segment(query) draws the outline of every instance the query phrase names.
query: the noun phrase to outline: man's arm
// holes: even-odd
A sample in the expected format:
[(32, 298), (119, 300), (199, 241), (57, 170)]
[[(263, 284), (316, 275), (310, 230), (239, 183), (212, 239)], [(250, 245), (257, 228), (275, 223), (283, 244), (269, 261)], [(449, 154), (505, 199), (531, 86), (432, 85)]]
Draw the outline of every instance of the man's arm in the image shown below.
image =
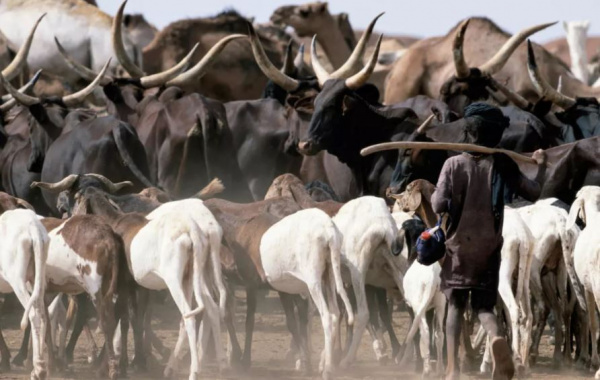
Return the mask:
[(431, 201), (432, 207), (434, 212), (438, 214), (449, 211), (449, 205), (451, 198), (452, 192), (451, 169), (449, 159), (444, 164), (437, 183), (436, 188), (432, 196)]

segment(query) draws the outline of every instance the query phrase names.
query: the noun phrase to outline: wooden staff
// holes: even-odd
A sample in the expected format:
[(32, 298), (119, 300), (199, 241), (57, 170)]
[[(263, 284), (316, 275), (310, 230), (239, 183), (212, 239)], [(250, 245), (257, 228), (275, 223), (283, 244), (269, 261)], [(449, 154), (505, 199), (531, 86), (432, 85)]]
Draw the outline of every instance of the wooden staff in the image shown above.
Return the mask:
[(370, 146), (361, 150), (361, 155), (364, 156), (382, 151), (400, 149), (417, 149), (440, 150), (462, 151), (483, 153), (486, 154), (501, 153), (505, 154), (515, 161), (520, 161), (537, 165), (537, 161), (531, 157), (511, 151), (503, 149), (491, 148), (472, 144), (462, 143), (425, 142), (404, 141), (400, 141), (396, 142), (392, 142), (382, 143)]

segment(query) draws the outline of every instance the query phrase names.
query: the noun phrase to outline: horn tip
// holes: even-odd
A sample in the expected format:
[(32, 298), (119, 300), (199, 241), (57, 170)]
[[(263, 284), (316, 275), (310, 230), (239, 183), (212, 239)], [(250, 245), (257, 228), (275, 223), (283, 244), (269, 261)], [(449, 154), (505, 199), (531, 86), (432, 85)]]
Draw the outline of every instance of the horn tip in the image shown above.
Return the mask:
[(32, 83), (36, 83), (41, 75), (42, 71), (42, 69), (38, 69), (40, 70), (37, 70), (35, 74), (33, 76), (31, 80)]
[(528, 40), (527, 38), (528, 65), (531, 68), (536, 68), (537, 66), (535, 58), (535, 56), (532, 44), (529, 38)]
[(30, 185), (30, 187), (31, 189), (36, 188), (39, 186), (39, 182), (35, 181), (33, 181)]

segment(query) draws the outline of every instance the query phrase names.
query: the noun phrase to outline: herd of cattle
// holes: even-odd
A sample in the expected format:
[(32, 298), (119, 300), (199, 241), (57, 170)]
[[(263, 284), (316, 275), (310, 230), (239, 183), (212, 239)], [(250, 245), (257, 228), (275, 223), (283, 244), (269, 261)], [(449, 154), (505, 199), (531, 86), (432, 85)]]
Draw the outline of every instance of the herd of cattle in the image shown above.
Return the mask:
[[(144, 371), (152, 349), (163, 347), (149, 323), (156, 292), (167, 289), (182, 316), (178, 339), (163, 374), (174, 375), (186, 344), (190, 352), (189, 379), (199, 376), (201, 363), (214, 357), (219, 369), (224, 365), (221, 321), (230, 335), (227, 353), (230, 366), (249, 367), (258, 291), (269, 288), (278, 292), (292, 339), (290, 350), (297, 358), (297, 370), (312, 369), (309, 324), (313, 306), (321, 318), (325, 341), (318, 368), (325, 379), (353, 364), (365, 329), (370, 333), (377, 361), (388, 357), (385, 341), (390, 340), (392, 358), (403, 364), (417, 356), (424, 374), (443, 371), (445, 298), (440, 291), (440, 265), (424, 266), (415, 261), (414, 244), (421, 231), (437, 222), (429, 201), (445, 159), (456, 152), (422, 149), (397, 149), (361, 156), (364, 147), (392, 141), (457, 143), (464, 137), (463, 107), (478, 100), (496, 104), (510, 120), (499, 147), (526, 155), (543, 148), (547, 162), (541, 169), (524, 159), (517, 162), (522, 172), (542, 183), (542, 199), (535, 204), (515, 203), (505, 208), (498, 313), (503, 316), (517, 366), (523, 374), (536, 362), (540, 340), (550, 314), (554, 317), (554, 362), (596, 369), (599, 365), (596, 307), (600, 306), (600, 186), (600, 84), (593, 86), (600, 74), (597, 39), (585, 40), (587, 23), (565, 23), (568, 39), (543, 47), (527, 39), (553, 23), (534, 26), (510, 36), (487, 18), (465, 19), (444, 36), (421, 39), (372, 37), (378, 14), (357, 41), (346, 14), (331, 15), (325, 2), (276, 9), (269, 24), (256, 24), (231, 10), (212, 18), (180, 20), (157, 32), (141, 15), (124, 15), (125, 0), (113, 19), (85, 0), (0, 0), (0, 78), (3, 94), (0, 106), (0, 292), (14, 293), (25, 309), (21, 322), (23, 343), (12, 364), (22, 364), (29, 356), (33, 379), (42, 379), (71, 359), (80, 333), (89, 332), (88, 319), (95, 316), (105, 339), (95, 364), (110, 379), (125, 375), (129, 365)], [(396, 292), (409, 307), (412, 322), (402, 345), (394, 334), (389, 303)], [(245, 341), (242, 349), (235, 332), (235, 289), (242, 287), (247, 296)], [(466, 360), (474, 360), (487, 342), (482, 329), (472, 338), (467, 325), (461, 343)], [(10, 352), (0, 332), (0, 369), (10, 370)], [(431, 323), (438, 357), (435, 372), (430, 365)], [(135, 356), (130, 364), (127, 355), (127, 336), (131, 325)], [(479, 369), (489, 372), (492, 360), (487, 346)], [(73, 330), (67, 343), (67, 326), (73, 318)]]

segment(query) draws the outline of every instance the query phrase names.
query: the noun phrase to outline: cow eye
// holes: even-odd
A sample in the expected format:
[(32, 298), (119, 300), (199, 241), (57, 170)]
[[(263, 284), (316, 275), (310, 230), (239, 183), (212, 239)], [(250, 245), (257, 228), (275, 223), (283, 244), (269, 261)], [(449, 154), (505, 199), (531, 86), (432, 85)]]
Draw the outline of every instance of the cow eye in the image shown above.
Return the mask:
[(307, 18), (309, 15), (309, 11), (307, 10), (301, 9), (299, 12), (300, 16), (304, 18)]

